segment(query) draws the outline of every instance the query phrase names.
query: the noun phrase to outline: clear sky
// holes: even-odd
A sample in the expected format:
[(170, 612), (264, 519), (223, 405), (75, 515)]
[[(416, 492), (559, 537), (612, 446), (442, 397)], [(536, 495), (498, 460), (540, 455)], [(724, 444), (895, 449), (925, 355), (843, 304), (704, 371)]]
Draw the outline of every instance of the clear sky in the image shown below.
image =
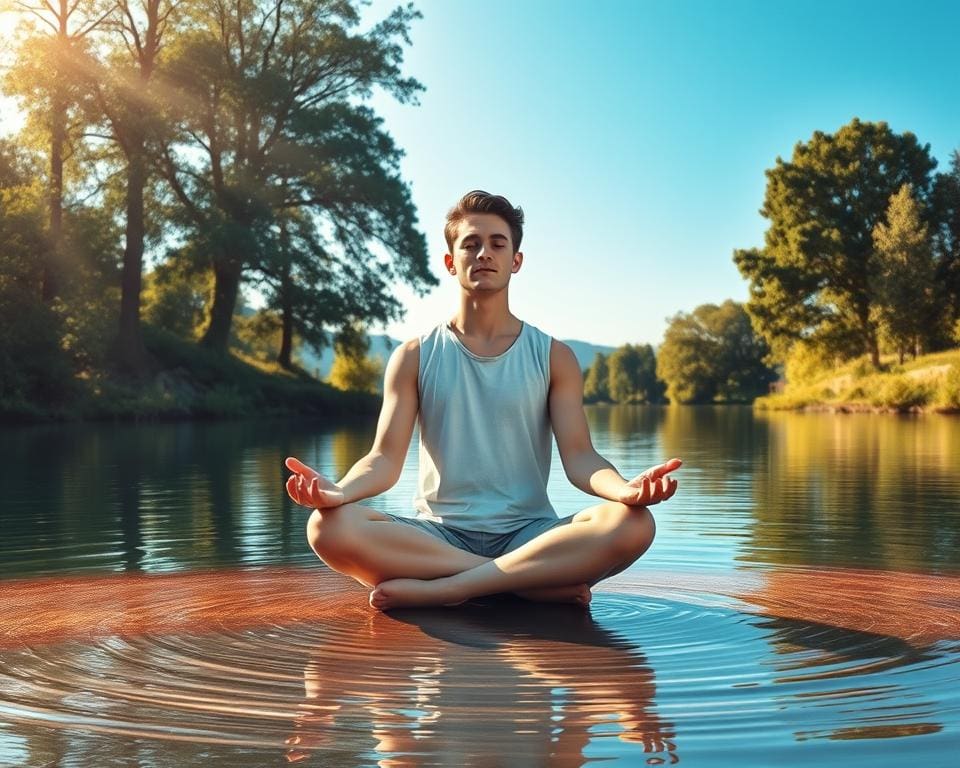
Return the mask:
[[(751, 0), (581, 0), (416, 0), (424, 18), (414, 24), (404, 70), (427, 86), (418, 106), (400, 105), (380, 94), (373, 103), (406, 156), (403, 165), (430, 249), (432, 268), (442, 284), (423, 299), (401, 289), (408, 308), (406, 319), (385, 329), (395, 337), (410, 338), (453, 314), (457, 301), (456, 283), (442, 268), (444, 214), (462, 193), (476, 187), (506, 195), (526, 211), (525, 264), (511, 283), (511, 307), (517, 315), (559, 338), (576, 338), (600, 344), (659, 343), (669, 316), (704, 303), (746, 299), (748, 289), (732, 262), (733, 248), (761, 245), (765, 222), (758, 214), (765, 188), (764, 170), (817, 130), (833, 132), (852, 118), (888, 122), (895, 131), (913, 131), (945, 168), (960, 139), (960, 3)], [(384, 17), (397, 1), (374, 0), (366, 15), (371, 19)]]
[[(476, 187), (503, 194), (525, 209), (524, 265), (510, 284), (513, 312), (555, 336), (608, 344), (660, 342), (669, 316), (707, 302), (747, 299), (747, 287), (732, 262), (733, 248), (761, 245), (766, 221), (758, 214), (765, 188), (764, 170), (817, 130), (832, 132), (853, 118), (888, 122), (895, 131), (913, 131), (945, 168), (960, 139), (960, 2), (895, 2), (695, 0), (572, 2), (568, 0), (419, 0), (424, 18), (415, 24), (405, 70), (427, 86), (417, 107), (397, 105), (384, 97), (375, 101), (388, 129), (407, 153), (403, 164), (442, 285), (422, 300), (409, 295), (407, 319), (388, 328), (390, 335), (407, 339), (454, 313), (457, 300), (455, 280), (442, 270), (444, 213), (463, 192)], [(375, 1), (369, 13), (381, 16), (396, 3)]]

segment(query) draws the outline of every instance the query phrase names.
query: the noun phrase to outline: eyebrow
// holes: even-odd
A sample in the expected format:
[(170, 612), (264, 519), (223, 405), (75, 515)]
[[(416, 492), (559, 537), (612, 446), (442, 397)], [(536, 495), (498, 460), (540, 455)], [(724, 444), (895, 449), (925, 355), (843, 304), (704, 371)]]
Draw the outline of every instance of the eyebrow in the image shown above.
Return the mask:
[[(480, 239), (479, 233), (469, 233), (463, 237), (462, 242), (466, 241), (470, 239)], [(506, 241), (509, 239), (506, 235), (499, 233), (495, 233), (490, 236), (492, 240), (493, 239), (498, 239)]]

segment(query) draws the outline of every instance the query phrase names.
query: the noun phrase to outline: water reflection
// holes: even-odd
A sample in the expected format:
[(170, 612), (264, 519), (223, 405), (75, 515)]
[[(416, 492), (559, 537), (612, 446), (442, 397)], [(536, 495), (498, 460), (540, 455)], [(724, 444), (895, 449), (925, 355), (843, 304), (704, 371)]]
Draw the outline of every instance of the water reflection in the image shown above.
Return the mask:
[[(654, 674), (636, 643), (597, 624), (588, 612), (569, 606), (535, 605), (511, 600), (469, 604), (457, 610), (413, 610), (371, 615), (365, 625), (358, 628), (357, 644), (371, 648), (387, 648), (399, 660), (393, 664), (379, 658), (376, 676), (345, 665), (338, 648), (326, 646), (315, 649), (304, 671), (305, 701), (289, 741), (288, 761), (306, 761), (317, 748), (336, 748), (331, 735), (368, 729), (378, 766), (584, 765), (587, 745), (598, 738), (617, 738), (625, 757), (634, 749), (645, 755), (651, 764), (678, 762), (674, 728), (656, 714)], [(363, 763), (361, 752), (354, 756), (357, 766)]]
[(746, 553), (751, 560), (780, 564), (863, 566), (932, 572), (960, 567), (960, 423), (951, 418), (813, 414), (767, 414), (756, 423), (768, 433), (772, 456), (766, 471), (756, 471), (752, 477), (755, 519)]
[[(688, 407), (596, 406), (587, 409), (595, 443), (624, 473), (636, 472), (673, 454), (684, 457), (680, 493), (657, 511), (659, 538), (641, 563), (655, 567), (728, 569), (743, 564), (849, 567), (929, 572), (960, 571), (960, 419), (939, 416), (919, 417), (812, 414), (756, 414), (744, 407)], [(375, 424), (318, 431), (309, 425), (241, 423), (49, 427), (4, 430), (0, 444), (0, 491), (5, 502), (0, 506), (0, 574), (9, 576), (89, 570), (157, 572), (197, 567), (274, 563), (307, 564), (314, 559), (303, 541), (304, 514), (283, 493), (283, 457), (295, 453), (333, 477), (341, 476), (371, 445)], [(368, 502), (377, 509), (411, 515), (417, 468), (416, 433), (399, 483), (388, 492)], [(570, 515), (596, 501), (569, 484), (555, 453), (548, 490), (559, 514)]]

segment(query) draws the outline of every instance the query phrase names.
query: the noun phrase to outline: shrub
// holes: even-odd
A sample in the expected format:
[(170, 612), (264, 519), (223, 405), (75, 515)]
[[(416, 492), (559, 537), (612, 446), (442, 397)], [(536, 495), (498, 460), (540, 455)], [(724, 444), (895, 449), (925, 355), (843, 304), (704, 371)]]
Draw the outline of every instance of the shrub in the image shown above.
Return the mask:
[(872, 399), (872, 405), (903, 410), (913, 407), (927, 404), (932, 398), (932, 388), (929, 383), (903, 375), (895, 375), (887, 378), (882, 384)]
[(948, 409), (960, 409), (960, 365), (954, 364), (949, 369), (946, 374), (939, 380), (936, 395), (936, 405), (941, 408)]

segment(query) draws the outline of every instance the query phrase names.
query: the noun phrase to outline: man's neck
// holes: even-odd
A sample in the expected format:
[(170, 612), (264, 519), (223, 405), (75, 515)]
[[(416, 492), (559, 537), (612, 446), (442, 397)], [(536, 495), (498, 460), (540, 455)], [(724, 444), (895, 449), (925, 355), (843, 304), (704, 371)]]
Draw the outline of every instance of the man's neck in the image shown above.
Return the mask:
[(505, 291), (485, 297), (462, 293), (460, 308), (457, 314), (449, 321), (450, 325), (462, 335), (474, 338), (490, 340), (502, 336), (516, 336), (522, 323), (510, 312)]

